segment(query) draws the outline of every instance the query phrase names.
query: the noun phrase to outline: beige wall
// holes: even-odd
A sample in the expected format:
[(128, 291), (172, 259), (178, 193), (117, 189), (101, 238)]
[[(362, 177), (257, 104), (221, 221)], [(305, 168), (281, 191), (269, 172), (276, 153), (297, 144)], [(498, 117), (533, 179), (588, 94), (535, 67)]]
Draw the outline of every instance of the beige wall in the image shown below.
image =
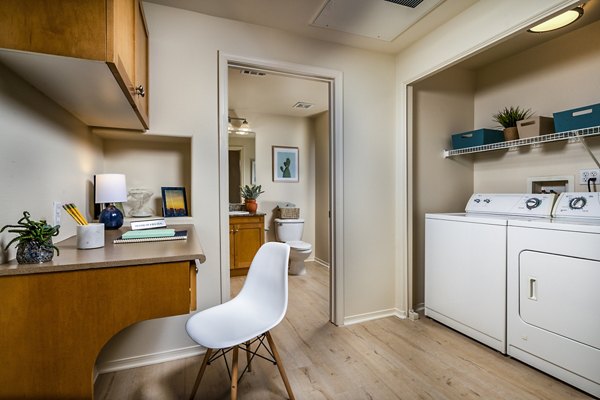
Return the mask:
[[(477, 74), (477, 88), (475, 98), (475, 125), (479, 127), (494, 126), (490, 116), (503, 106), (516, 105), (532, 109), (537, 115), (552, 116), (553, 112), (600, 103), (600, 22), (596, 22), (527, 51), (510, 57), (481, 69)], [(578, 184), (579, 168), (596, 168), (594, 163), (580, 143), (563, 143), (502, 153), (492, 153), (479, 155), (475, 164), (474, 187), (477, 192), (527, 192), (527, 177), (552, 176), (574, 176), (575, 190), (587, 191), (587, 187)], [(600, 155), (600, 139), (595, 138), (587, 140), (598, 159)]]
[(312, 118), (314, 127), (315, 141), (315, 241), (313, 247), (314, 257), (323, 264), (329, 265), (330, 261), (330, 243), (329, 220), (329, 212), (330, 184), (329, 177), (330, 149), (329, 142), (330, 138), (329, 129), (329, 112), (324, 112)]
[[(302, 37), (276, 30), (157, 5), (144, 3), (150, 35), (150, 133), (192, 136), (192, 187), (203, 194), (191, 196), (195, 224), (207, 257), (198, 274), (198, 303), (200, 309), (219, 303), (221, 296), (219, 197), (218, 86), (218, 52), (332, 69), (343, 72), (344, 193), (338, 195), (352, 200), (344, 215), (344, 316), (369, 315), (394, 308), (394, 221), (393, 217), (395, 172), (394, 145), (394, 57)], [(194, 344), (185, 337), (185, 316), (164, 321), (149, 321), (121, 334), (109, 343), (99, 363), (117, 363), (162, 352), (170, 352), (168, 357)], [(278, 184), (277, 188), (268, 189), (260, 201), (285, 199), (297, 189), (289, 184)], [(261, 158), (270, 171), (270, 148), (266, 155), (256, 154), (258, 170), (267, 168), (259, 165)], [(270, 175), (258, 177), (258, 183), (270, 182)], [(301, 179), (314, 171), (300, 172)], [(369, 212), (369, 210), (388, 210), (384, 212)]]
[(473, 166), (469, 159), (443, 159), (440, 150), (450, 148), (450, 134), (473, 130), (473, 102), (475, 85), (473, 74), (466, 70), (454, 68), (440, 73), (414, 86), (413, 143), (413, 226), (413, 303), (417, 309), (424, 300), (424, 257), (425, 213), (438, 212), (464, 212), (464, 206), (473, 190)]
[[(99, 147), (100, 142), (91, 135), (88, 128), (64, 110), (0, 64), (0, 205), (0, 227), (6, 224), (15, 224), (23, 215), (23, 211), (29, 211), (34, 219), (46, 218), (50, 224), (53, 220), (52, 201), (73, 202), (89, 217), (88, 198), (93, 173), (102, 165)], [(63, 212), (60, 233), (55, 242), (75, 234), (75, 224), (67, 214)], [(14, 245), (8, 253), (0, 251), (0, 263), (15, 257)], [(0, 234), (0, 244), (3, 248), (15, 235), (4, 233)]]
[[(169, 141), (148, 141), (121, 139), (103, 139), (103, 170), (98, 172), (111, 173), (125, 173), (128, 189), (137, 188), (149, 189), (154, 194), (146, 205), (154, 211), (154, 215), (162, 216), (162, 198), (161, 187), (185, 187), (188, 200), (188, 213), (193, 216), (194, 211), (190, 206), (190, 200), (194, 193), (190, 184), (191, 180), (191, 167), (190, 140)], [(124, 204), (125, 215), (129, 217), (129, 212), (133, 204)], [(202, 191), (198, 191), (199, 196)]]

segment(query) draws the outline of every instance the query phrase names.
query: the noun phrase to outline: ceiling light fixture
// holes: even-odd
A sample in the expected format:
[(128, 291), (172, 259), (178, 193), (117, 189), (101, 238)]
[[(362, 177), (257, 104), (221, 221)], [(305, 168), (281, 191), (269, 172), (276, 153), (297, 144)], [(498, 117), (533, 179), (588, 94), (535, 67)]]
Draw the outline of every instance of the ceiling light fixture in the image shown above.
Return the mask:
[(548, 20), (529, 29), (528, 32), (537, 33), (542, 33), (556, 30), (562, 28), (571, 24), (579, 19), (583, 15), (584, 11), (582, 7), (579, 6), (572, 9), (564, 12)]
[[(230, 132), (239, 135), (247, 135), (250, 133), (254, 133), (250, 127), (248, 122), (247, 122), (246, 118), (228, 117), (228, 132)], [(232, 124), (232, 120), (237, 120), (243, 122), (238, 126), (240, 127), (236, 127)]]

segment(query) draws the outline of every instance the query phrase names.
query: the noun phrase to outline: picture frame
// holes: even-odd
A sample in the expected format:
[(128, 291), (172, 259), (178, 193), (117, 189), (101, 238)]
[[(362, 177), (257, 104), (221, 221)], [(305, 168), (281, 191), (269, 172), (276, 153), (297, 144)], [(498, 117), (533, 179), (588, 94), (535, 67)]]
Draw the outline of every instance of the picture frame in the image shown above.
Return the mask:
[(161, 187), (162, 199), (163, 217), (177, 217), (188, 216), (188, 211), (185, 187)]
[(299, 151), (298, 147), (278, 146), (272, 146), (272, 160), (273, 182), (299, 182)]

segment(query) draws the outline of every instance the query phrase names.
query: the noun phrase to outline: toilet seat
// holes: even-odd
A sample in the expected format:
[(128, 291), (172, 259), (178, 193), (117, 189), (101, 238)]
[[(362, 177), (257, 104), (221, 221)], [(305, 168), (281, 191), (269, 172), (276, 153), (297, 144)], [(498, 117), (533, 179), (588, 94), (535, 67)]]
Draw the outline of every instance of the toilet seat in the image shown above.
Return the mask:
[(309, 243), (302, 241), (287, 241), (289, 242), (285, 242), (291, 247), (289, 248), (299, 251), (307, 251), (312, 249), (312, 245)]

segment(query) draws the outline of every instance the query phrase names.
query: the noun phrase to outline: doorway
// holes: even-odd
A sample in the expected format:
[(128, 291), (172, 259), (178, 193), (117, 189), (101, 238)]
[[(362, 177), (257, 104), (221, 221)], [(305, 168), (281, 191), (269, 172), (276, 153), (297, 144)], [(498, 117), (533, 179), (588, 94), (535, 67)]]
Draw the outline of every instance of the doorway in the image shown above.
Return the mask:
[(220, 53), (219, 58), (219, 102), (220, 126), (219, 130), (220, 156), (220, 200), (221, 232), (221, 293), (222, 301), (228, 300), (230, 290), (228, 248), (229, 244), (228, 227), (229, 193), (228, 160), (229, 138), (227, 129), (229, 120), (229, 68), (233, 67), (257, 73), (261, 72), (325, 83), (327, 87), (329, 112), (327, 121), (329, 136), (329, 171), (328, 227), (330, 242), (329, 248), (330, 260), (329, 279), (330, 297), (330, 321), (337, 325), (343, 325), (343, 283), (342, 279), (343, 261), (343, 236), (342, 225), (343, 205), (341, 199), (343, 191), (342, 160), (342, 138), (341, 97), (342, 77), (340, 72), (293, 64), (234, 56)]

